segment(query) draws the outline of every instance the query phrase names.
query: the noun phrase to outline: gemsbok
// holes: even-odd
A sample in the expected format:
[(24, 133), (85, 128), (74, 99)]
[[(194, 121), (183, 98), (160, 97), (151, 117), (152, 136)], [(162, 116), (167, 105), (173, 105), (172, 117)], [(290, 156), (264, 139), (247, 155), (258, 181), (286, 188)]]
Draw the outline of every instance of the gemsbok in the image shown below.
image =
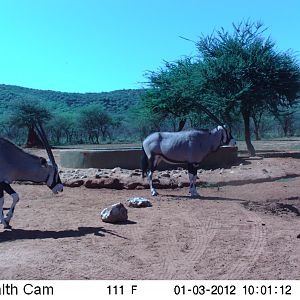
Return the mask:
[[(52, 152), (42, 127), (37, 127), (39, 134), (48, 154), (50, 162), (48, 164), (45, 158), (39, 157), (28, 153), (5, 138), (0, 138), (0, 221), (4, 226), (5, 229), (12, 229), (11, 225), (9, 224), (13, 216), (16, 205), (19, 200), (19, 196), (10, 185), (13, 181), (29, 181), (37, 183), (46, 183), (49, 188), (56, 194), (63, 191), (63, 186), (59, 174), (58, 167), (56, 163)], [(3, 212), (4, 198), (4, 192), (8, 193), (12, 198), (12, 204), (5, 217)]]
[(202, 130), (197, 130), (174, 132), (156, 132), (149, 135), (143, 142), (142, 151), (143, 149), (143, 154), (141, 162), (142, 166), (142, 174), (144, 178), (147, 175), (152, 196), (159, 195), (153, 185), (152, 178), (153, 173), (161, 160), (171, 163), (188, 165), (187, 166), (190, 184), (189, 191), (192, 197), (199, 196), (196, 187), (197, 170), (201, 162), (208, 154), (217, 150), (221, 145), (229, 145), (234, 146), (236, 143), (229, 130), (225, 125), (217, 127), (210, 131)]

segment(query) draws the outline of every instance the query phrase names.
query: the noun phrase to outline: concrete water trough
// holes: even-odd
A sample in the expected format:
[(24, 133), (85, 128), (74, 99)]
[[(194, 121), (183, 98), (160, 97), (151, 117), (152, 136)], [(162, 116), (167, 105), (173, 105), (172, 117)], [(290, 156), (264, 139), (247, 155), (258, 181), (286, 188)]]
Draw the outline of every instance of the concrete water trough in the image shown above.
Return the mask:
[[(119, 167), (123, 169), (140, 169), (140, 164), (142, 153), (141, 148), (123, 148), (118, 149), (104, 149), (90, 150), (80, 149), (60, 150), (60, 166), (67, 168), (74, 168), (78, 169), (83, 168), (88, 168), (109, 169)], [(204, 169), (212, 169), (224, 167), (234, 164), (237, 160), (238, 154), (238, 147), (222, 146), (219, 150), (208, 155), (199, 166)], [(161, 161), (158, 170), (173, 169), (179, 167), (185, 167), (185, 165), (171, 165)]]

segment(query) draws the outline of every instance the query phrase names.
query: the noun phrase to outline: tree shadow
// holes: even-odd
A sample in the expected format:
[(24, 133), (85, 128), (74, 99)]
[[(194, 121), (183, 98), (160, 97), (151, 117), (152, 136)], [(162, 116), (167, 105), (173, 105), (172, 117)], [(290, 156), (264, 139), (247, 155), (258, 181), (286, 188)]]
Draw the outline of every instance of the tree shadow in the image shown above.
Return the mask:
[(183, 195), (178, 196), (178, 195), (165, 194), (163, 195), (159, 195), (165, 197), (172, 198), (183, 199), (181, 198), (188, 200), (196, 200), (194, 199), (202, 200), (206, 200), (223, 201), (234, 201), (243, 202), (247, 201), (247, 200), (235, 198), (229, 198), (214, 196), (202, 196), (192, 197), (188, 195)]
[(236, 198), (230, 198), (220, 197), (208, 196), (204, 196), (200, 199), (205, 200), (221, 201), (231, 201), (244, 202), (248, 201), (248, 200)]
[(51, 231), (33, 230), (17, 229), (7, 230), (0, 233), (0, 243), (3, 242), (17, 240), (23, 240), (46, 239), (59, 239), (77, 237), (82, 237), (91, 234), (102, 237), (106, 234), (110, 234), (116, 236), (120, 238), (127, 239), (127, 238), (116, 234), (110, 230), (105, 229), (102, 227), (78, 227), (78, 230), (73, 230)]
[(279, 206), (280, 208), (290, 210), (288, 211), (292, 212), (296, 214), (296, 216), (300, 216), (300, 211), (294, 206), (290, 204), (279, 203)]
[[(298, 150), (265, 150), (263, 151), (257, 151), (257, 155), (262, 157), (265, 158), (289, 158), (300, 159), (300, 151)], [(289, 151), (293, 151), (294, 152), (289, 152)]]

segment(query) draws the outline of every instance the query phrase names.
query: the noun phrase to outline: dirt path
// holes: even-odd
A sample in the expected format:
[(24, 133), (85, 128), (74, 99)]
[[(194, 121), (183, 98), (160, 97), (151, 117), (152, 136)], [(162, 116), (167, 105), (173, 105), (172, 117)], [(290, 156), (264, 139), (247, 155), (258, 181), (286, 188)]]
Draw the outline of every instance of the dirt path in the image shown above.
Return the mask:
[[(300, 176), (300, 159), (294, 158), (271, 159), (273, 160), (251, 161), (239, 168), (225, 170), (220, 176), (220, 170), (202, 174), (213, 182), (220, 178), (227, 183), (223, 185), (212, 184), (201, 188), (202, 197), (198, 199), (187, 198), (187, 188), (169, 189), (159, 190), (160, 194), (157, 198), (149, 197), (149, 190), (120, 190), (76, 188), (65, 188), (64, 193), (54, 197), (46, 186), (14, 185), (21, 198), (12, 221), (13, 231), (0, 230), (0, 279), (300, 279)], [(134, 196), (148, 197), (154, 206), (148, 208), (128, 208), (129, 223), (116, 225), (103, 223), (98, 214), (103, 208), (118, 202), (126, 203), (126, 199)], [(263, 175), (263, 168), (269, 173), (260, 182), (250, 183), (249, 178)], [(228, 179), (232, 174), (242, 180), (232, 185)], [(277, 176), (276, 171), (294, 174), (294, 177)], [(5, 207), (9, 206), (10, 202), (7, 197)]]

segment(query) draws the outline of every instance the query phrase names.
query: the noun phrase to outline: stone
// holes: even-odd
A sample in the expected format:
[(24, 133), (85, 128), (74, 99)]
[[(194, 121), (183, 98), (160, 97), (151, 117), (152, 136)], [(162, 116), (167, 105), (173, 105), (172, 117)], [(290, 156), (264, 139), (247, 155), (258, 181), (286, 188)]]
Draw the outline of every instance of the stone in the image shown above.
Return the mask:
[(127, 183), (125, 186), (128, 190), (132, 190), (136, 189), (139, 185), (142, 185), (138, 182), (129, 182), (131, 183)]
[(136, 176), (141, 176), (141, 173), (139, 172), (134, 172), (136, 171), (132, 172), (129, 176), (131, 177)]
[(169, 178), (170, 176), (170, 174), (166, 172), (167, 173), (163, 173), (159, 176), (163, 177), (165, 177)]
[(85, 182), (85, 187), (88, 188), (96, 188), (94, 189), (100, 188), (104, 188), (104, 179), (90, 179)]
[(90, 188), (104, 188), (115, 189), (120, 190), (124, 188), (124, 184), (117, 178), (111, 178), (111, 177), (109, 178), (91, 179), (86, 181), (85, 183), (85, 187)]
[(134, 207), (138, 208), (143, 207), (151, 207), (152, 205), (150, 201), (144, 198), (138, 197), (133, 197), (135, 198), (131, 198), (127, 200), (127, 205), (130, 207)]
[(63, 181), (64, 186), (71, 187), (79, 187), (83, 185), (84, 184), (84, 180), (72, 179), (70, 179), (68, 180), (64, 182)]
[(116, 204), (115, 204), (110, 207), (103, 209), (100, 214), (101, 218), (103, 222), (112, 223), (124, 222), (128, 220), (128, 215), (127, 210), (122, 203), (118, 203)]

